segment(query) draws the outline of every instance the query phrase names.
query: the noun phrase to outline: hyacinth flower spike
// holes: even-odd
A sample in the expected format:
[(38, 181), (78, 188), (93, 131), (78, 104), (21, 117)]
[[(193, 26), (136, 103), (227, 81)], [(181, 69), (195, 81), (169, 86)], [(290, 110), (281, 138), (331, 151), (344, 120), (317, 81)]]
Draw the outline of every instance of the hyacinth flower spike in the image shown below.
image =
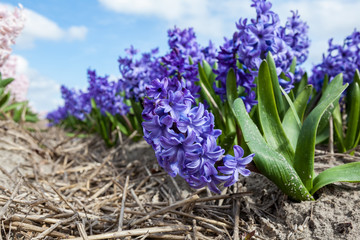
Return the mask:
[[(246, 164), (251, 161), (253, 154), (243, 159), (243, 153), (240, 147), (236, 146), (235, 158), (228, 155), (224, 156), (225, 150), (218, 146), (216, 142), (221, 133), (219, 129), (214, 129), (214, 116), (206, 110), (203, 104), (195, 105), (194, 97), (185, 87), (186, 85), (184, 81), (180, 81), (176, 78), (165, 78), (161, 80), (153, 80), (153, 86), (147, 88), (149, 97), (147, 105), (149, 108), (143, 111), (144, 119), (148, 119), (142, 123), (144, 130), (144, 137), (148, 143), (152, 145), (160, 166), (164, 168), (172, 177), (178, 175), (185, 179), (191, 187), (196, 188), (208, 186), (210, 190), (219, 193), (218, 185), (227, 182), (227, 186), (234, 184), (239, 174), (248, 175), (249, 173), (245, 168)], [(225, 168), (220, 168), (226, 161), (228, 163)], [(236, 161), (238, 164), (231, 164), (230, 161)]]

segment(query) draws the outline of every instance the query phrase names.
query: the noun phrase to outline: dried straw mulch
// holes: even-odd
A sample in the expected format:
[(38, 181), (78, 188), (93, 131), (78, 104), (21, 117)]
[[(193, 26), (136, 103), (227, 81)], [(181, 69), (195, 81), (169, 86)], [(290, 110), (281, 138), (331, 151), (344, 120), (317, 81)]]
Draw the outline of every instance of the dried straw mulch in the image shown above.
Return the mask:
[(188, 188), (181, 179), (176, 181), (158, 168), (151, 149), (142, 142), (133, 144), (130, 140), (123, 141), (117, 148), (107, 149), (103, 144), (102, 140), (96, 137), (67, 137), (63, 130), (55, 128), (41, 129), (37, 125), (31, 126), (31, 131), (10, 121), (0, 121), (0, 239), (110, 239), (114, 238), (129, 239), (238, 239), (252, 236), (256, 239), (263, 239), (252, 231), (252, 227), (239, 218), (240, 204), (245, 195), (252, 194), (235, 188), (225, 189), (221, 195), (212, 195), (206, 188), (195, 191)]

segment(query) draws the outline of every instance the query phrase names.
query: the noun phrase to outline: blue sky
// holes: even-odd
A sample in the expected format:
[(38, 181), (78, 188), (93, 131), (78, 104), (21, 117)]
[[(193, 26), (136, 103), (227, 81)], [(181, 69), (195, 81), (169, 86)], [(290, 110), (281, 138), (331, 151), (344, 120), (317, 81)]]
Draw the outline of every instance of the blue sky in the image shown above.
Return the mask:
[[(13, 54), (19, 56), (19, 71), (27, 75), (30, 80), (30, 87), (28, 97), (32, 106), (39, 111), (49, 111), (54, 109), (62, 103), (59, 88), (62, 83), (69, 87), (82, 88), (87, 87), (87, 79), (86, 72), (88, 68), (96, 69), (99, 75), (119, 75), (117, 60), (120, 55), (124, 55), (124, 49), (132, 45), (141, 51), (147, 51), (158, 46), (161, 53), (165, 53), (167, 49), (167, 30), (175, 25), (182, 28), (194, 27), (200, 45), (206, 45), (210, 39), (218, 46), (223, 43), (223, 36), (230, 37), (235, 30), (235, 23), (241, 17), (255, 17), (255, 10), (250, 8), (250, 0), (114, 0), (5, 0), (0, 3), (15, 6), (19, 3), (23, 4), (27, 17), (24, 30), (13, 48)], [(290, 10), (298, 9), (301, 16), (310, 26), (309, 36), (312, 41), (309, 58), (304, 66), (310, 71), (312, 65), (320, 62), (322, 53), (327, 49), (327, 41), (330, 37), (334, 37), (336, 43), (340, 43), (344, 37), (350, 34), (354, 28), (359, 29), (360, 21), (360, 1), (350, 0), (299, 0), (295, 1), (273, 0), (273, 10), (280, 15), (281, 23), (285, 23), (287, 17), (291, 16)]]

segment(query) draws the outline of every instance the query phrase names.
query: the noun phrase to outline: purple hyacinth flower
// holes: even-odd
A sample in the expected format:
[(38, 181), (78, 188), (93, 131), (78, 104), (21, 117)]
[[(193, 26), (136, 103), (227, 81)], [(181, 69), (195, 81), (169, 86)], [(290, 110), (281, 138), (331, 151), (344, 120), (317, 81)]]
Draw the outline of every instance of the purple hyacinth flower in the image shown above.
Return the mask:
[(205, 115), (204, 117), (204, 105), (200, 103), (199, 102), (199, 106), (197, 107), (192, 108), (186, 115), (182, 115), (181, 117), (181, 121), (177, 122), (177, 127), (180, 131), (184, 133), (188, 130), (193, 129), (199, 135), (201, 131), (202, 126), (207, 122), (207, 119)]
[(159, 101), (159, 105), (163, 108), (165, 113), (169, 113), (176, 121), (179, 120), (181, 113), (187, 110), (190, 106), (183, 101), (184, 97), (184, 93), (179, 91), (174, 92), (170, 90), (168, 93), (168, 98), (166, 99), (162, 99)]
[(223, 179), (227, 179), (226, 184), (225, 182), (224, 187), (232, 185), (236, 182), (238, 181), (239, 175), (240, 174), (244, 176), (249, 176), (250, 172), (251, 171), (245, 168), (247, 164), (251, 162), (253, 157), (254, 157), (254, 154), (251, 154), (243, 158), (244, 152), (244, 150), (239, 146), (236, 145), (232, 148), (234, 148), (234, 152), (235, 156), (227, 155), (223, 158), (224, 166), (219, 166), (218, 169), (221, 173), (228, 175)]
[(167, 78), (164, 78), (161, 82), (158, 78), (150, 82), (152, 83), (146, 87), (147, 95), (148, 97), (155, 98), (163, 98), (166, 96), (167, 92), (168, 82)]
[(178, 173), (183, 176), (183, 171), (185, 167), (185, 157), (186, 153), (194, 153), (201, 152), (201, 146), (199, 143), (195, 143), (196, 137), (195, 132), (188, 133), (187, 138), (182, 134), (171, 134), (171, 136), (167, 138), (161, 135), (160, 141), (160, 145), (164, 150), (160, 154), (161, 157), (167, 160), (164, 167), (168, 172), (173, 177), (177, 175)]
[(149, 138), (153, 141), (155, 141), (161, 136), (169, 137), (169, 129), (173, 124), (173, 119), (168, 115), (161, 118), (157, 115), (156, 115), (149, 121), (143, 122), (142, 124), (143, 128), (147, 131), (143, 134), (146, 135), (143, 137)]

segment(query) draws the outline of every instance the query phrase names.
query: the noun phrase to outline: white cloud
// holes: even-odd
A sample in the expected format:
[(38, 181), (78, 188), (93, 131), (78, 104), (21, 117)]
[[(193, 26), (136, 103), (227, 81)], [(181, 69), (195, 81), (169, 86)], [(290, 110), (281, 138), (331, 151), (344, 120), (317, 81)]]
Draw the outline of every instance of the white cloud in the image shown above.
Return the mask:
[(146, 0), (99, 0), (104, 6), (110, 10), (115, 11), (120, 13), (141, 14), (156, 16), (171, 20), (176, 19), (184, 15), (185, 12), (193, 7), (193, 6), (198, 4), (205, 1), (203, 0), (196, 1), (190, 0), (150, 0), (152, 1)]
[(68, 41), (79, 40), (85, 40), (87, 33), (88, 29), (84, 26), (71, 26), (67, 29), (62, 28), (55, 22), (50, 19), (31, 10), (25, 8), (24, 13), (26, 17), (25, 26), (23, 30), (17, 40), (17, 46), (21, 48), (30, 48), (34, 47), (36, 40), (46, 40), (55, 41), (64, 40)]
[(29, 105), (37, 112), (44, 113), (56, 109), (56, 107), (62, 104), (62, 100), (60, 94), (60, 85), (55, 81), (44, 76), (35, 69), (31, 68), (28, 62), (24, 57), (17, 55), (17, 73), (26, 75), (29, 78), (30, 84), (28, 91), (27, 97), (29, 101)]
[(71, 40), (84, 40), (86, 37), (88, 30), (85, 26), (73, 26), (69, 28), (67, 32), (70, 41)]
[(166, 20), (168, 24), (169, 28), (175, 25), (181, 27), (194, 27), (195, 31), (201, 35), (207, 36), (208, 41), (209, 37), (214, 38), (222, 38), (224, 33), (222, 30), (223, 28), (223, 21), (209, 11), (210, 3), (208, 0), (164, 0), (98, 0), (106, 9), (120, 13), (127, 14), (146, 15), (144, 16), (157, 17)]

